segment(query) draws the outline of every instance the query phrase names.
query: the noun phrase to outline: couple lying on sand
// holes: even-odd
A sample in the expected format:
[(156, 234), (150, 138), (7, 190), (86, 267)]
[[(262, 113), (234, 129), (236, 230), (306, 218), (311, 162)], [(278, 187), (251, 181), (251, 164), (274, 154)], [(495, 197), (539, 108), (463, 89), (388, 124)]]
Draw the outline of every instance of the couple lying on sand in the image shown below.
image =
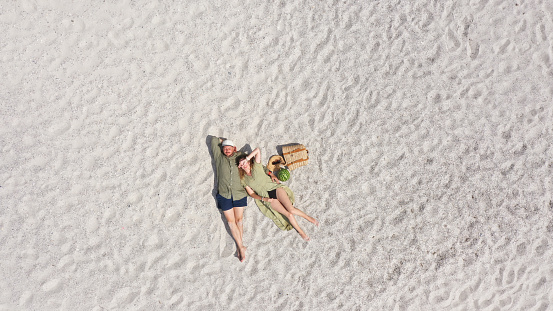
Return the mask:
[(309, 237), (303, 232), (293, 215), (302, 217), (318, 226), (318, 221), (293, 206), (294, 197), (292, 191), (286, 186), (281, 184), (274, 174), (261, 165), (261, 154), (258, 148), (247, 154), (240, 152), (232, 141), (216, 137), (211, 137), (211, 148), (217, 170), (218, 192), (216, 197), (218, 206), (222, 211), (228, 223), (232, 235), (237, 245), (239, 261), (244, 261), (246, 248), (243, 244), (243, 211), (247, 203), (246, 193), (256, 200), (256, 203), (264, 214), (270, 218), (283, 230), (288, 230), (290, 225), (296, 230), (305, 241), (309, 241)]

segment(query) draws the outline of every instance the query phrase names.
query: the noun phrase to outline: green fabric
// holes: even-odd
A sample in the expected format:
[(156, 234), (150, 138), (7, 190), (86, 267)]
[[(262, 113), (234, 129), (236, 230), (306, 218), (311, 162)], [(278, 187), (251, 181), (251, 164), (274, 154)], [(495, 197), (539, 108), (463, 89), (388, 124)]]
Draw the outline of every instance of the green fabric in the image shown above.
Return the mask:
[(241, 184), (236, 163), (236, 157), (242, 154), (242, 152), (236, 152), (230, 157), (225, 156), (222, 152), (220, 139), (217, 137), (212, 137), (211, 142), (211, 148), (217, 172), (218, 188), (218, 193), (225, 198), (229, 199), (232, 197), (233, 200), (239, 200), (247, 196), (247, 193)]
[(245, 175), (241, 181), (242, 187), (248, 186), (259, 195), (263, 197), (268, 197), (268, 192), (275, 189), (279, 187), (279, 185), (271, 180), (270, 176), (267, 175), (267, 171), (265, 167), (258, 163), (254, 163), (254, 164), (251, 168), (251, 176)]
[[(287, 186), (273, 182), (267, 174), (268, 171), (265, 167), (258, 163), (254, 163), (251, 172), (251, 176), (245, 175), (241, 182), (244, 187), (249, 186), (257, 194), (263, 197), (269, 197), (268, 192), (269, 191), (279, 188), (283, 188), (286, 192), (292, 203), (293, 204), (295, 200), (294, 194)], [(266, 202), (256, 199), (255, 202), (261, 212), (270, 219), (282, 230), (291, 230), (293, 228), (288, 219), (288, 218), (271, 208), (270, 202)]]
[[(290, 230), (294, 228), (289, 222), (288, 218), (271, 208), (270, 202), (264, 202), (259, 200), (255, 200), (256, 203), (259, 209), (264, 215), (270, 219), (282, 230)], [(293, 205), (295, 199), (294, 195), (291, 189), (284, 185), (279, 186), (284, 189), (288, 195)]]

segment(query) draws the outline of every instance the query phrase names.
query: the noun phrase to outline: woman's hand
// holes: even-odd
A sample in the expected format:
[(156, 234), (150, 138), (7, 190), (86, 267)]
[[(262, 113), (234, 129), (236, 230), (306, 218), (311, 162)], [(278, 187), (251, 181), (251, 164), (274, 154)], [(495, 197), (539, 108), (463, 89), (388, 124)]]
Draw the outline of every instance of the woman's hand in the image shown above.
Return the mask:
[(280, 184), (280, 180), (272, 173), (270, 173), (271, 180), (276, 183), (279, 184)]
[(245, 166), (245, 165), (250, 161), (246, 159), (242, 159), (239, 163), (238, 167), (243, 169)]

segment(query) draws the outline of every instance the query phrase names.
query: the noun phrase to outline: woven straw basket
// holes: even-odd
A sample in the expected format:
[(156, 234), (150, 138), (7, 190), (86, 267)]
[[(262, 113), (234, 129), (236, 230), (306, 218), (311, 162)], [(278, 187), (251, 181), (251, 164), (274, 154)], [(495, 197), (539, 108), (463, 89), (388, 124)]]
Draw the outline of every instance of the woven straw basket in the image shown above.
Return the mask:
[(293, 170), (297, 168), (308, 164), (308, 158), (309, 160), (308, 151), (303, 144), (297, 144), (296, 145), (284, 146), (282, 149), (283, 155), (286, 162), (286, 166), (287, 166), (289, 170)]
[(267, 169), (268, 169), (272, 172), (279, 169), (285, 165), (286, 164), (284, 158), (279, 155), (274, 155), (270, 157), (270, 158), (267, 165)]

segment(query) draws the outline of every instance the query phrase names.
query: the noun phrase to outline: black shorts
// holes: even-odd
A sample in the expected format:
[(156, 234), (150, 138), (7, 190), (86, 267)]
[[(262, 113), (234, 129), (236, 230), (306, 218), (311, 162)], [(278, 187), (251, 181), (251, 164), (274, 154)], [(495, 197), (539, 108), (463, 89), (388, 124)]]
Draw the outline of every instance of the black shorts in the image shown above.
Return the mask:
[(268, 191), (269, 198), (276, 199), (277, 199), (276, 190), (275, 188), (274, 190)]

